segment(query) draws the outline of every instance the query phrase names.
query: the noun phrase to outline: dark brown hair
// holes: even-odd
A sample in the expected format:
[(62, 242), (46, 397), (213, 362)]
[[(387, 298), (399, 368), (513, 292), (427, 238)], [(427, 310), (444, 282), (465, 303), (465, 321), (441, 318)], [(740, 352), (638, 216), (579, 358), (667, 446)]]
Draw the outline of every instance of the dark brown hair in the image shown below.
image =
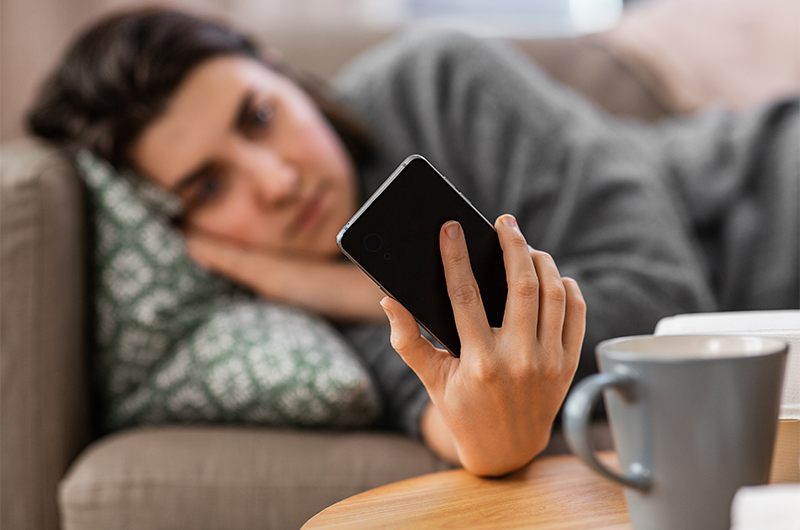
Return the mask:
[(119, 13), (102, 19), (87, 30), (72, 44), (59, 65), (46, 80), (28, 116), (28, 126), (33, 133), (57, 145), (70, 149), (86, 148), (118, 167), (130, 166), (126, 150), (146, 127), (162, 114), (175, 90), (190, 71), (204, 61), (218, 56), (231, 55), (250, 57), (289, 77), (308, 93), (337, 132), (356, 163), (363, 162), (371, 152), (369, 137), (364, 126), (332, 97), (324, 84), (292, 70), (280, 61), (263, 55), (252, 40), (223, 23), (187, 13), (158, 7)]

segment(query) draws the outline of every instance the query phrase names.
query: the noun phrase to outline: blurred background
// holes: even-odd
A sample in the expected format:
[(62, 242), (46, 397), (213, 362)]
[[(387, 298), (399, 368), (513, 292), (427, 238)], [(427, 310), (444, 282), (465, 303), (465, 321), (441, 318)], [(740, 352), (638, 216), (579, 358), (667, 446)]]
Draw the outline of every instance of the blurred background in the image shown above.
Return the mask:
[[(22, 117), (44, 76), (57, 62), (70, 40), (87, 24), (105, 13), (124, 7), (162, 3), (227, 18), (262, 42), (282, 51), (291, 65), (329, 79), (348, 58), (407, 24), (434, 24), (460, 28), (482, 36), (512, 38), (553, 77), (588, 95), (611, 113), (656, 119), (665, 115), (692, 113), (714, 102), (742, 111), (776, 96), (800, 92), (800, 0), (183, 0), (179, 2), (151, 0), (1, 0), (0, 5), (0, 140), (5, 141), (24, 136)], [(633, 101), (618, 78), (625, 74), (638, 84), (637, 95), (642, 104)]]
[[(224, 16), (281, 50), (281, 43), (296, 56), (287, 58), (327, 78), (340, 66), (336, 60), (314, 61), (314, 43), (327, 38), (342, 41), (343, 57), (347, 54), (349, 37), (350, 48), (363, 46), (365, 41), (378, 40), (394, 29), (410, 22), (437, 24), (459, 27), (484, 35), (526, 37), (563, 36), (596, 31), (614, 26), (622, 10), (622, 0), (184, 0), (173, 5)], [(83, 26), (104, 13), (126, 6), (154, 4), (152, 0), (4, 0), (0, 4), (0, 140), (8, 140), (23, 135), (21, 115), (42, 78), (57, 61), (66, 45)], [(313, 27), (320, 38), (304, 47), (296, 40), (304, 38), (308, 27)]]

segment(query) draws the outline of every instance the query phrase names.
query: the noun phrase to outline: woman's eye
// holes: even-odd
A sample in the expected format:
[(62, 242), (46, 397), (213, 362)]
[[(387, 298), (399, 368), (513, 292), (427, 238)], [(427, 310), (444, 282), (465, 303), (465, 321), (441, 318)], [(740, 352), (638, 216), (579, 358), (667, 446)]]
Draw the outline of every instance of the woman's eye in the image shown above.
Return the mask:
[(197, 194), (198, 199), (204, 202), (213, 198), (214, 198), (219, 191), (220, 187), (219, 178), (210, 178), (204, 180), (200, 185)]
[(220, 199), (224, 193), (225, 189), (225, 185), (224, 178), (220, 175), (214, 174), (210, 174), (203, 177), (193, 184), (186, 202), (189, 209), (200, 207), (207, 205)]
[(251, 136), (260, 136), (266, 132), (274, 115), (274, 107), (270, 104), (265, 104), (256, 105), (250, 112), (249, 118), (247, 121), (244, 133)]

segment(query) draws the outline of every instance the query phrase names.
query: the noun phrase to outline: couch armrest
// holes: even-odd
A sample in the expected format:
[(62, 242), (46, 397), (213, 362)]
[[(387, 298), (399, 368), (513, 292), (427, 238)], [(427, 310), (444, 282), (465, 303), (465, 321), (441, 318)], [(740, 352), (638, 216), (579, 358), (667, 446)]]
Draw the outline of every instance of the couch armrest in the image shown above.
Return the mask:
[(0, 463), (3, 472), (0, 478), (0, 528), (55, 529), (59, 527), (57, 503), (57, 484), (70, 463), (88, 440), (89, 426), (84, 339), (84, 238), (83, 189), (69, 162), (59, 152), (28, 142), (2, 145), (0, 171)]

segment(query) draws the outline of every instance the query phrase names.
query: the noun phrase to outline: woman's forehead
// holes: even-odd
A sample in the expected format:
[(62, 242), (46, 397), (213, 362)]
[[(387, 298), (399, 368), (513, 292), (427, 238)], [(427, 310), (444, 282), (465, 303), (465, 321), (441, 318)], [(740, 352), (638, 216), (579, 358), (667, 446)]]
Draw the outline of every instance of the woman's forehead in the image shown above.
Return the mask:
[(176, 90), (164, 112), (146, 128), (131, 147), (131, 159), (141, 171), (154, 177), (161, 184), (170, 187), (189, 172), (229, 134), (233, 132), (244, 101), (255, 92), (268, 95), (285, 90), (289, 80), (254, 59), (237, 56), (227, 56), (211, 59), (202, 63), (190, 72)]
[[(198, 99), (212, 97), (221, 101), (229, 99), (243, 90), (254, 88), (263, 89), (279, 89), (291, 82), (283, 75), (271, 69), (263, 63), (252, 58), (241, 56), (222, 56), (206, 60), (190, 71), (175, 91), (171, 99), (173, 103), (170, 106), (194, 102)], [(231, 90), (236, 91), (232, 95)]]

